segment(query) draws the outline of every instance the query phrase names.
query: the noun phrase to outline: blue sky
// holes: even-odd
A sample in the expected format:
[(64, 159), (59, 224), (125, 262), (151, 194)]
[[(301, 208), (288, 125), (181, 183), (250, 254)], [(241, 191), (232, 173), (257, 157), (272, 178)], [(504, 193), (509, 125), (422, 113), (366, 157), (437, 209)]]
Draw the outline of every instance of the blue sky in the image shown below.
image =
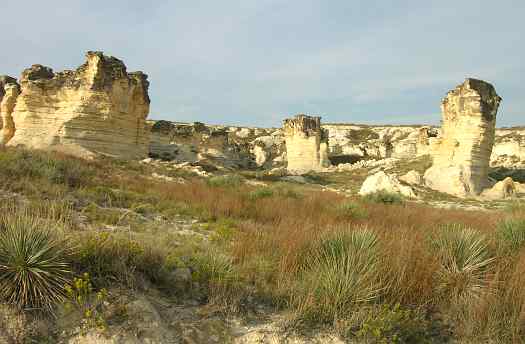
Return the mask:
[(0, 74), (18, 76), (24, 68), (36, 63), (47, 65), (56, 70), (72, 69), (83, 63), (85, 50), (100, 50), (124, 60), (130, 71), (141, 70), (149, 75), (152, 102), (150, 118), (211, 123), (262, 126), (279, 126), (284, 117), (297, 113), (321, 114), (324, 122), (382, 123), (440, 123), (440, 99), (466, 77), (481, 78), (494, 84), (503, 101), (499, 114), (498, 126), (525, 124), (525, 23), (525, 0), (475, 0), (378, 1), (332, 0), (167, 0), (145, 1), (125, 0), (27, 0), (1, 0), (0, 45), (1, 49)]

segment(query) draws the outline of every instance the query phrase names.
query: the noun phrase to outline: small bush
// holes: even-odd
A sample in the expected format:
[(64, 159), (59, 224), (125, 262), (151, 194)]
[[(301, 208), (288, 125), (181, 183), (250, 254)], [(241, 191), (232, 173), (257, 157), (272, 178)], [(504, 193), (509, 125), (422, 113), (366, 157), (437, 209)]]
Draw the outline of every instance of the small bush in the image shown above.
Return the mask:
[(369, 202), (377, 203), (392, 204), (400, 204), (404, 203), (404, 198), (402, 195), (381, 190), (374, 193), (371, 193), (365, 196), (364, 197), (365, 200)]
[(70, 268), (67, 261), (69, 254), (67, 246), (64, 242), (57, 239), (49, 230), (44, 228), (50, 224), (27, 215), (17, 214), (10, 214), (0, 219), (0, 297), (6, 301), (24, 308), (36, 308), (51, 311), (56, 303), (62, 301), (64, 297), (63, 286), (69, 282)]
[(354, 333), (355, 337), (361, 342), (370, 343), (382, 343), (386, 344), (401, 343), (411, 343), (415, 344), (424, 343), (431, 343), (431, 328), (429, 322), (425, 319), (424, 315), (421, 311), (401, 308), (399, 304), (394, 305), (385, 305), (375, 308), (368, 312), (368, 316), (358, 331)]
[(326, 238), (316, 245), (308, 249), (304, 254), (304, 259), (297, 285), (292, 292), (292, 303), (296, 308), (301, 316), (309, 320), (330, 322), (347, 316), (353, 311), (355, 307), (370, 302), (378, 297), (382, 288), (379, 280), (378, 271), (379, 256), (376, 234), (366, 229), (361, 229), (355, 231), (338, 233)]
[(514, 254), (520, 251), (524, 247), (525, 243), (525, 220), (521, 219), (510, 219), (502, 222), (498, 225), (496, 235), (500, 249), (506, 253)]
[(165, 254), (160, 249), (150, 247), (139, 241), (134, 239), (128, 235), (116, 233), (112, 234), (105, 232), (94, 232), (76, 237), (78, 248), (74, 257), (77, 270), (81, 272), (88, 272), (96, 286), (102, 287), (110, 285), (115, 282), (123, 284), (131, 287), (135, 286), (137, 277), (145, 276), (150, 280), (156, 282), (161, 282), (164, 275)]

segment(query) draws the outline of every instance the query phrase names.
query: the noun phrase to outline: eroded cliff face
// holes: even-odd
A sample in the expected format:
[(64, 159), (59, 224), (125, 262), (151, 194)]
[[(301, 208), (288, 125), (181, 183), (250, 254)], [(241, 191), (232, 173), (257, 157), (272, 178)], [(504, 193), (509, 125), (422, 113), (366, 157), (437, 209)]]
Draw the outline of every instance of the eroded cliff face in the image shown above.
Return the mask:
[(312, 117), (304, 115), (298, 115), (293, 118), (284, 120), (283, 125), (284, 138), (286, 143), (287, 159), (287, 170), (291, 173), (299, 174), (319, 170), (330, 165), (328, 157), (328, 139), (326, 131), (321, 128), (320, 117)]
[(20, 92), (20, 88), (15, 79), (8, 76), (0, 76), (0, 130), (1, 128), (0, 137), (0, 144), (3, 146), (13, 137), (15, 128), (12, 113), (16, 104), (16, 100)]
[(492, 85), (483, 81), (474, 79), (466, 79), (464, 83), (449, 92), (442, 102), (441, 106), (443, 121), (441, 135), (431, 148), (431, 153), (433, 157), (433, 166), (426, 172), (424, 177), (426, 185), (436, 190), (460, 196), (478, 195), (486, 188), (490, 186), (488, 177), (489, 165), (495, 138), (495, 130), (496, 116), (501, 99)]
[(282, 156), (284, 149), (284, 142), (279, 130), (271, 129), (247, 128), (205, 125), (199, 122), (191, 123), (180, 123), (165, 121), (149, 121), (151, 130), (149, 150), (150, 157), (166, 160), (172, 160), (179, 163), (187, 162), (204, 166), (233, 169), (269, 168), (274, 167), (282, 163)]
[[(67, 70), (55, 74), (50, 68), (39, 65), (34, 65), (23, 72), (20, 81), (20, 93), (16, 98), (16, 103), (10, 116), (2, 110), (4, 132), (3, 137), (8, 146), (16, 146), (21, 145), (30, 148), (59, 150), (73, 155), (88, 158), (99, 154), (126, 159), (144, 158), (148, 153), (149, 131), (145, 123), (149, 110), (148, 82), (146, 75), (141, 72), (128, 73), (123, 62), (113, 57), (106, 56), (99, 52), (87, 52), (86, 62), (74, 71)], [(8, 93), (6, 88), (2, 108)], [(15, 128), (5, 130), (10, 124)], [(14, 95), (16, 90), (9, 90)]]

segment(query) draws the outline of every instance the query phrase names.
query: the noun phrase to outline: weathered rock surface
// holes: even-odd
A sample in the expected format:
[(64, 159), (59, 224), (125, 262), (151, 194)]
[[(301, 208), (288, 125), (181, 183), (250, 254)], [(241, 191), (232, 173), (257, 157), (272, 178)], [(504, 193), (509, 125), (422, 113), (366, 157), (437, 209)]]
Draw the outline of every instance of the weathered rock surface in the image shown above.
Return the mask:
[(493, 187), (486, 189), (481, 193), (481, 197), (487, 199), (504, 199), (509, 198), (515, 196), (518, 191), (519, 183), (515, 183), (509, 176), (503, 180), (496, 183)]
[(128, 73), (123, 62), (113, 57), (106, 56), (99, 52), (87, 52), (87, 61), (76, 70), (54, 73), (50, 68), (39, 65), (34, 65), (23, 72), (20, 81), (20, 93), (16, 99), (14, 110), (9, 115), (9, 108), (12, 103), (6, 101), (8, 94), (16, 94), (15, 87), (5, 88), (4, 102), (2, 100), (3, 140), (10, 146), (22, 145), (29, 148), (58, 150), (81, 157), (92, 157), (98, 154), (128, 159), (145, 158), (148, 149), (149, 135), (145, 122), (149, 109), (148, 83), (146, 75), (141, 72)]
[(412, 170), (399, 177), (399, 180), (404, 182), (410, 185), (420, 185), (423, 183), (423, 179), (422, 175), (418, 172), (414, 170)]
[(321, 117), (312, 117), (304, 115), (298, 115), (293, 118), (284, 120), (283, 124), (283, 128), (286, 145), (287, 159), (287, 170), (293, 174), (300, 174), (309, 172), (319, 170), (330, 165), (328, 158), (328, 139), (325, 131), (320, 126)]
[(149, 150), (149, 155), (154, 158), (199, 164), (212, 165), (219, 168), (242, 169), (261, 167), (270, 168), (283, 164), (284, 141), (280, 131), (273, 129), (241, 128), (237, 127), (211, 126), (196, 122), (191, 124), (165, 121), (149, 121), (151, 132)]
[(433, 165), (424, 175), (426, 185), (433, 189), (458, 196), (479, 195), (489, 184), (488, 173), (491, 154), (495, 136), (496, 115), (501, 99), (497, 94), (493, 86), (483, 81), (474, 79), (466, 79), (464, 83), (458, 86), (447, 94), (441, 105), (443, 120), (441, 135), (431, 148), (433, 159)]
[(415, 198), (416, 196), (413, 190), (410, 186), (402, 185), (396, 176), (392, 174), (386, 174), (383, 170), (376, 173), (367, 177), (363, 183), (359, 192), (359, 194), (363, 196), (374, 193), (378, 192), (383, 191), (391, 193), (397, 193), (409, 198)]
[(14, 136), (14, 123), (12, 113), (16, 104), (16, 100), (20, 92), (20, 87), (14, 78), (7, 76), (0, 76), (0, 127), (1, 131), (0, 136), (0, 144), (4, 145)]

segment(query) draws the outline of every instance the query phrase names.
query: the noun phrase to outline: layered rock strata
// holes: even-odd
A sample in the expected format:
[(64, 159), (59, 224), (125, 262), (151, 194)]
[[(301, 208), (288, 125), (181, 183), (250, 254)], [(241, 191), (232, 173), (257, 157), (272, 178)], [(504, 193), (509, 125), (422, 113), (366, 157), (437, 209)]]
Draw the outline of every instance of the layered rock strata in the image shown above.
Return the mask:
[(287, 170), (291, 173), (301, 174), (322, 169), (329, 166), (330, 162), (328, 158), (328, 139), (327, 132), (321, 128), (321, 118), (308, 116), (300, 114), (291, 119), (284, 120), (283, 125), (283, 130), (285, 139), (287, 155)]
[(501, 99), (497, 94), (493, 86), (486, 82), (474, 79), (466, 79), (464, 83), (449, 92), (442, 101), (441, 108), (443, 116), (441, 134), (431, 148), (431, 153), (433, 157), (433, 165), (424, 175), (426, 185), (433, 189), (458, 196), (463, 197), (471, 195), (478, 195), (486, 188), (490, 186), (488, 176), (490, 159), (494, 143), (496, 116)]
[(149, 150), (150, 157), (179, 162), (188, 162), (199, 165), (204, 165), (211, 167), (236, 169), (257, 168), (261, 167), (268, 168), (275, 167), (283, 162), (284, 142), (280, 131), (273, 129), (267, 129), (232, 127), (205, 125), (199, 122), (191, 123), (180, 123), (164, 121), (150, 121), (151, 132)]
[[(14, 146), (21, 145), (30, 148), (59, 150), (73, 155), (88, 158), (99, 154), (126, 159), (144, 158), (147, 154), (149, 142), (149, 131), (146, 124), (150, 103), (147, 76), (141, 72), (128, 73), (123, 62), (116, 58), (104, 55), (100, 52), (87, 52), (86, 62), (74, 71), (67, 70), (62, 72), (54, 73), (52, 69), (41, 65), (34, 65), (23, 72), (20, 81), (20, 93), (17, 97), (12, 113), (8, 116), (9, 104), (4, 105), (8, 90), (6, 89), (2, 104), (3, 138), (7, 145)], [(16, 90), (10, 90), (11, 94), (15, 94)]]

